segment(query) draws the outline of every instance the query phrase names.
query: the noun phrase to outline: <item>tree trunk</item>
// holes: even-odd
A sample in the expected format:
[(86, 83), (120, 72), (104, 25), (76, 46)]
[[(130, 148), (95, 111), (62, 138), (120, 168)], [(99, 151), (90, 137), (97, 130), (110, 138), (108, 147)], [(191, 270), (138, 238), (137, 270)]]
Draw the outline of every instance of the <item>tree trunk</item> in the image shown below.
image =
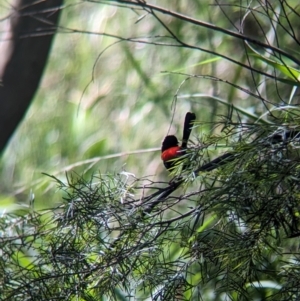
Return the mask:
[(63, 0), (47, 0), (43, 1), (29, 0), (16, 0), (9, 18), (10, 22), (9, 27), (6, 31), (6, 35), (0, 42), (0, 112), (0, 153), (2, 152), (10, 138), (25, 114), (37, 89), (47, 61), (51, 46), (52, 41), (55, 33)]

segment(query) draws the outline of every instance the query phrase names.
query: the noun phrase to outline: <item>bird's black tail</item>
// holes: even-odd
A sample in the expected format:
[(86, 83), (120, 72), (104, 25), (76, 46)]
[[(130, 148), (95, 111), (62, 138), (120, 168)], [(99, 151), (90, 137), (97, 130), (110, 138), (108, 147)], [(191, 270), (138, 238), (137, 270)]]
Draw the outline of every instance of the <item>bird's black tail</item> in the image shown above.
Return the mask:
[(194, 113), (188, 112), (185, 117), (183, 132), (182, 144), (182, 148), (186, 148), (187, 147), (187, 143), (192, 130), (193, 124), (196, 118), (196, 115)]

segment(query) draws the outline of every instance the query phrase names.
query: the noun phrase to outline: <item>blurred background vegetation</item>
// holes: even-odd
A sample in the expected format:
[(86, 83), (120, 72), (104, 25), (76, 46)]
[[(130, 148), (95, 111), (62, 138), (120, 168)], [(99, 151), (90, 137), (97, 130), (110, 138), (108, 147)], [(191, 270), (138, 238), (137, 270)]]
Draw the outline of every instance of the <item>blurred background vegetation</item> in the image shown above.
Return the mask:
[[(109, 1), (65, 1), (61, 17), (60, 25), (40, 88), (26, 116), (8, 146), (1, 160), (1, 186), (2, 198), (12, 194), (19, 202), (25, 202), (32, 188), (36, 196), (41, 196), (48, 190), (49, 180), (40, 173), (56, 174), (64, 178), (64, 171), (72, 169), (79, 173), (86, 172), (118, 172), (124, 169), (133, 173), (138, 177), (149, 176), (156, 180), (167, 176), (160, 161), (159, 147), (164, 136), (168, 133), (178, 133), (181, 128), (185, 113), (190, 110), (194, 111), (202, 123), (218, 120), (218, 115), (224, 114), (224, 106), (210, 96), (217, 96), (227, 103), (233, 103), (252, 111), (262, 111), (263, 105), (248, 95), (226, 84), (202, 78), (186, 80), (188, 76), (168, 72), (179, 72), (192, 75), (196, 74), (215, 76), (234, 83), (250, 90), (261, 84), (257, 89), (264, 90), (266, 83), (253, 83), (253, 75), (259, 80), (259, 76), (214, 55), (199, 50), (168, 46), (163, 44), (176, 44), (167, 36), (171, 36), (160, 23), (145, 12), (135, 9), (128, 9), (109, 4), (117, 4)], [(242, 22), (246, 23), (245, 30), (257, 38), (257, 21), (250, 15), (246, 20), (242, 20), (245, 8), (232, 1), (223, 6), (206, 1), (178, 1), (174, 2), (161, 1), (159, 5), (200, 20), (205, 20), (222, 28), (235, 29), (241, 27)], [(214, 31), (165, 16), (164, 21), (180, 39), (187, 40), (197, 46), (214, 52), (232, 54), (236, 59), (247, 60), (242, 42)], [(143, 42), (120, 41), (105, 34), (116, 35), (120, 37), (138, 39)], [(1, 16), (7, 15), (10, 9), (9, 3), (1, 4)], [(278, 98), (278, 87), (273, 86), (273, 90), (263, 91)], [(96, 157), (104, 157), (93, 164), (84, 164), (84, 161)], [(271, 30), (265, 16), (257, 14), (266, 25), (266, 30)], [(209, 127), (203, 127), (194, 135), (198, 136)], [(37, 204), (43, 205), (44, 201), (37, 197)], [(282, 38), (285, 42), (290, 38), (286, 35)], [(174, 101), (174, 95), (180, 96)], [(287, 95), (286, 90), (280, 94)]]
[[(73, 171), (88, 178), (93, 174), (119, 173), (124, 170), (135, 175), (139, 179), (144, 177), (153, 181), (169, 181), (170, 177), (160, 160), (160, 144), (165, 135), (176, 133), (180, 138), (185, 114), (189, 111), (196, 112), (198, 122), (190, 140), (201, 149), (200, 141), (205, 141), (208, 134), (218, 135), (222, 128), (215, 125), (221, 120), (226, 124), (226, 116), (237, 123), (229, 138), (220, 139), (225, 145), (223, 152), (229, 149), (233, 140), (238, 142), (244, 126), (254, 125), (249, 136), (259, 132), (263, 136), (285, 123), (295, 126), (299, 124), (298, 109), (299, 97), (297, 91), (299, 74), (297, 61), (283, 55), (283, 51), (297, 58), (299, 53), (299, 6), (297, 1), (248, 2), (244, 1), (159, 1), (151, 3), (217, 26), (215, 29), (134, 6), (123, 7), (120, 1), (65, 1), (58, 31), (40, 88), (24, 120), (10, 142), (1, 160), (1, 198), (26, 203), (34, 192), (36, 208), (48, 208), (61, 201), (61, 194), (55, 192), (57, 183), (41, 173), (53, 175), (65, 182), (67, 172)], [(187, 259), (186, 279), (191, 278), (195, 288), (190, 299), (197, 299), (197, 295), (208, 296), (208, 300), (214, 300), (213, 291), (221, 278), (212, 280), (198, 267), (196, 277), (192, 276), (193, 264), (201, 263), (202, 255), (208, 256), (208, 264), (214, 267), (216, 250), (220, 250), (220, 258), (233, 270), (243, 268), (237, 260), (230, 247), (240, 241), (242, 254), (254, 249), (254, 258), (245, 263), (250, 265), (254, 262), (258, 267), (253, 277), (259, 274), (256, 285), (263, 288), (258, 293), (253, 281), (249, 283), (253, 299), (262, 300), (277, 291), (276, 282), (264, 283), (266, 273), (282, 266), (281, 256), (272, 255), (272, 251), (281, 246), (272, 224), (261, 237), (256, 231), (260, 218), (254, 214), (255, 222), (249, 224), (251, 240), (241, 234), (243, 225), (230, 223), (234, 217), (234, 205), (244, 214), (244, 203), (233, 200), (231, 205), (224, 196), (223, 207), (218, 204), (218, 198), (213, 194), (215, 187), (202, 199), (201, 175), (193, 185), (198, 186), (199, 199), (189, 196), (178, 206), (188, 210), (207, 205), (206, 223), (202, 225), (196, 214), (189, 216), (191, 224), (182, 217), (178, 225), (172, 224), (174, 230), (164, 242), (162, 235), (156, 259), (150, 251), (146, 260), (125, 244), (120, 247), (127, 255), (126, 268), (140, 259), (142, 267), (137, 266), (135, 272), (143, 276), (160, 268), (168, 270), (169, 261)], [(142, 233), (152, 241), (157, 224), (164, 223), (163, 213), (145, 221), (141, 222), (140, 216), (125, 212), (125, 227), (134, 219), (132, 245), (140, 243), (135, 222), (140, 224)], [(106, 231), (92, 233), (83, 229), (83, 236), (90, 235), (91, 245), (95, 244), (97, 259), (110, 261), (113, 252), (105, 246), (106, 241), (96, 241)], [(243, 148), (243, 142), (250, 142), (244, 137), (239, 148), (245, 154), (250, 163), (260, 145)], [(220, 290), (217, 300), (239, 300), (234, 287), (229, 287), (234, 292), (229, 296)], [(221, 30), (230, 30), (249, 38), (248, 43), (229, 34), (224, 34)], [(97, 200), (95, 207), (108, 212), (113, 206)], [(267, 177), (258, 183), (264, 192), (264, 185), (273, 185), (273, 180)], [(229, 168), (234, 184), (238, 186), (240, 179), (235, 170)], [(216, 187), (221, 190), (223, 179), (225, 197), (228, 182), (225, 174)], [(269, 238), (269, 230), (277, 242), (270, 246), (265, 243)], [(265, 211), (264, 196), (257, 203), (263, 215)], [(167, 260), (148, 266), (168, 252)], [(208, 282), (207, 291), (200, 291), (201, 280)], [(62, 213), (61, 222), (68, 224), (70, 217)], [(260, 125), (270, 124), (268, 131), (258, 131)], [(219, 176), (214, 175), (203, 184), (208, 186)], [(9, 4), (2, 6), (2, 15), (8, 14)], [(196, 244), (201, 245), (207, 241), (208, 254)], [(266, 151), (263, 155), (273, 164), (273, 157)], [(147, 293), (152, 294), (150, 276), (144, 282), (150, 281)], [(251, 42), (251, 38), (264, 43), (267, 47)], [(64, 230), (58, 229), (59, 235), (64, 243)], [(287, 248), (298, 250), (290, 240)], [(263, 264), (267, 272), (259, 279)], [(248, 241), (258, 243), (251, 250)], [(53, 250), (60, 251), (59, 241)], [(258, 171), (261, 158), (256, 158)], [(138, 283), (135, 289), (142, 295), (140, 288)], [(222, 235), (223, 225), (228, 236)], [(294, 260), (289, 257), (286, 262), (290, 264)], [(245, 174), (245, 184), (250, 176)], [(66, 200), (73, 202), (77, 196)], [(174, 199), (169, 198), (170, 208)], [(270, 45), (281, 50), (276, 52)], [(125, 298), (120, 292), (119, 299)], [(213, 139), (208, 142), (214, 146)]]
[[(205, 63), (214, 56), (199, 51), (123, 41), (116, 43), (116, 39), (102, 35), (101, 33), (115, 34), (121, 37), (146, 39), (158, 35), (162, 36), (152, 39), (156, 42), (169, 42), (163, 36), (167, 34), (158, 22), (141, 12), (98, 3), (66, 1), (62, 12), (60, 25), (40, 88), (25, 118), (9, 144), (1, 160), (1, 188), (2, 196), (13, 195), (19, 202), (25, 202), (31, 189), (35, 192), (37, 204), (49, 206), (49, 197), (46, 205), (38, 196), (44, 195), (50, 180), (40, 173), (44, 172), (65, 177), (64, 172), (71, 165), (78, 165), (72, 169), (79, 173), (86, 172), (118, 172), (124, 169), (135, 174), (137, 177), (150, 176), (155, 179), (168, 176), (161, 163), (159, 149), (163, 138), (167, 133), (172, 123), (170, 133), (177, 133), (181, 128), (185, 113), (190, 110), (194, 110), (202, 121), (212, 120), (211, 112), (215, 111), (216, 103), (203, 97), (188, 97), (195, 93), (203, 93), (209, 95), (220, 95), (221, 91), (216, 84), (206, 80), (192, 79), (180, 86), (186, 76), (165, 73), (161, 71), (177, 71), (194, 74), (199, 73), (225, 75), (227, 79), (235, 75), (224, 61)], [(222, 38), (208, 30), (194, 28), (179, 21), (166, 18), (177, 35), (190, 35), (195, 42), (210, 48), (233, 47), (222, 42)], [(200, 1), (169, 3), (165, 1), (161, 5), (192, 15), (200, 19), (218, 20), (221, 13), (219, 8)], [(105, 157), (91, 166), (80, 162), (95, 157)], [(2, 6), (2, 15), (8, 14), (9, 4)], [(188, 96), (177, 99), (174, 103), (174, 96), (179, 88), (178, 94)], [(227, 21), (224, 19), (220, 21), (228, 26)]]

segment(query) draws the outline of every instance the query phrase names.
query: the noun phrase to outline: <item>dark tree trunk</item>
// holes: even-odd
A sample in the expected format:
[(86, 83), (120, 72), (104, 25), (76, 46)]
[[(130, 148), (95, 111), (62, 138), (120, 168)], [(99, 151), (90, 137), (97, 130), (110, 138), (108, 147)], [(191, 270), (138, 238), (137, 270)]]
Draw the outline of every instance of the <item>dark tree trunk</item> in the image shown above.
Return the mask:
[(57, 27), (61, 6), (64, 0), (47, 0), (43, 1), (29, 0), (16, 0), (13, 6), (13, 10), (10, 16), (10, 27), (7, 31), (5, 39), (0, 42), (0, 130), (0, 153), (1, 153), (23, 117), (32, 100), (37, 89), (45, 67), (50, 50), (52, 41)]

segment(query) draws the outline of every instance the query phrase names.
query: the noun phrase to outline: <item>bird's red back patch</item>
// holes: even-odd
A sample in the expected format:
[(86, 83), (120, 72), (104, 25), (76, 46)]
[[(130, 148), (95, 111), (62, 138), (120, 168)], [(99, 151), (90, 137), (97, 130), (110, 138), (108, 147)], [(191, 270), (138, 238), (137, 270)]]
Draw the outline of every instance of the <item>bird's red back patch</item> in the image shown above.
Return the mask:
[(176, 146), (169, 148), (162, 153), (161, 156), (162, 160), (164, 161), (168, 161), (176, 158), (180, 156), (181, 154), (181, 147), (179, 146)]

